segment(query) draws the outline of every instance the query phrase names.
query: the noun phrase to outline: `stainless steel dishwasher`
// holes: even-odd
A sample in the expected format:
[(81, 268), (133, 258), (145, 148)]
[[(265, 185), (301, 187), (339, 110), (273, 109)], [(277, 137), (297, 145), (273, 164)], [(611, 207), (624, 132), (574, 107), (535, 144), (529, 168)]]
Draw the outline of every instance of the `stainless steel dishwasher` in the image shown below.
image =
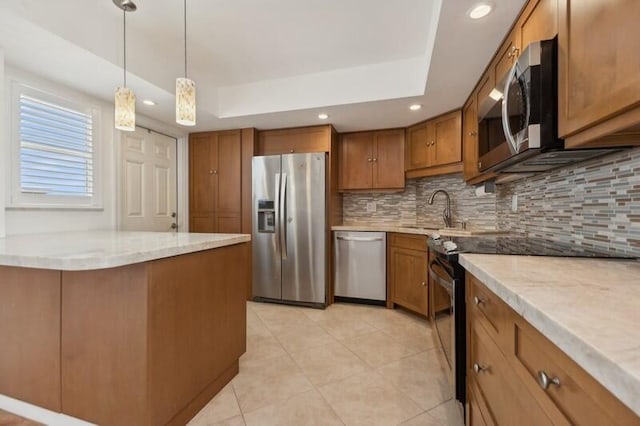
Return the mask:
[(334, 233), (335, 277), (335, 295), (338, 299), (343, 298), (348, 298), (353, 300), (385, 302), (386, 298), (386, 232), (356, 232), (338, 231)]

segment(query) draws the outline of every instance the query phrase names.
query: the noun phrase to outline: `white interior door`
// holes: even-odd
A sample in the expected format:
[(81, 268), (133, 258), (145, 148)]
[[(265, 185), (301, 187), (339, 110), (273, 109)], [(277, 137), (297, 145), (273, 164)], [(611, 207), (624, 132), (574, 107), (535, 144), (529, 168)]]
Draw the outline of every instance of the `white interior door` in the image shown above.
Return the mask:
[(120, 226), (121, 230), (138, 231), (177, 231), (177, 165), (176, 156), (177, 140), (173, 138), (151, 131), (137, 127), (135, 131), (123, 133), (123, 139), (121, 151), (121, 179)]

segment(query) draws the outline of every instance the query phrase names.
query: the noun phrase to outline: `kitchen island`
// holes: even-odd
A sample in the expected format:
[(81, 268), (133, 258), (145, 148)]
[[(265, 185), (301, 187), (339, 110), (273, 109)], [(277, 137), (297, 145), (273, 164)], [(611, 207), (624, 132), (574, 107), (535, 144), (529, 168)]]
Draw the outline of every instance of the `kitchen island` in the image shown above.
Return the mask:
[[(246, 333), (245, 298), (251, 270), (249, 236), (237, 234), (150, 233), (102, 231), (12, 236), (0, 240), (0, 408), (16, 412), (15, 400), (46, 409), (37, 420), (46, 423), (56, 423), (55, 412), (101, 425), (147, 425), (184, 424), (208, 402), (238, 371), (238, 359), (245, 350)], [(48, 413), (55, 417), (43, 418)]]

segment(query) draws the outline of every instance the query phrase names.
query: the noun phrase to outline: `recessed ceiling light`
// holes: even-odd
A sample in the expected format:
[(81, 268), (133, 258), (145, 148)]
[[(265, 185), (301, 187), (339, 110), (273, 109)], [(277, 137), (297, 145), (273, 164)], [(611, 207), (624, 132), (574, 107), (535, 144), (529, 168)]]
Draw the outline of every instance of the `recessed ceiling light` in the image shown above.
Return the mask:
[(412, 111), (416, 111), (421, 109), (422, 107), (422, 105), (420, 104), (413, 104), (408, 108)]
[(155, 106), (156, 104), (156, 102), (146, 99), (148, 100), (143, 100), (143, 104), (151, 106)]
[(468, 13), (469, 17), (472, 19), (480, 19), (488, 15), (493, 9), (492, 3), (483, 2), (475, 5)]
[(328, 119), (329, 115), (325, 113), (320, 113), (319, 115), (318, 113), (318, 118), (322, 120), (324, 120)]

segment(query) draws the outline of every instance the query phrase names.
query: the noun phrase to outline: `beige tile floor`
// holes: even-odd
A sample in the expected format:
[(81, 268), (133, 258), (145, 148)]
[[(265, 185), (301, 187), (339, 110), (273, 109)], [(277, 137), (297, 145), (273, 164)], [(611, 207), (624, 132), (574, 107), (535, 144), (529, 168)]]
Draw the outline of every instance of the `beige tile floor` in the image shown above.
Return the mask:
[(247, 352), (240, 358), (240, 373), (190, 422), (189, 426), (266, 426), (279, 425), (304, 426), (311, 425), (423, 426), (464, 425), (451, 398), (446, 363), (430, 324), (425, 320), (402, 311), (362, 305), (336, 304), (322, 310), (273, 304), (247, 302)]

